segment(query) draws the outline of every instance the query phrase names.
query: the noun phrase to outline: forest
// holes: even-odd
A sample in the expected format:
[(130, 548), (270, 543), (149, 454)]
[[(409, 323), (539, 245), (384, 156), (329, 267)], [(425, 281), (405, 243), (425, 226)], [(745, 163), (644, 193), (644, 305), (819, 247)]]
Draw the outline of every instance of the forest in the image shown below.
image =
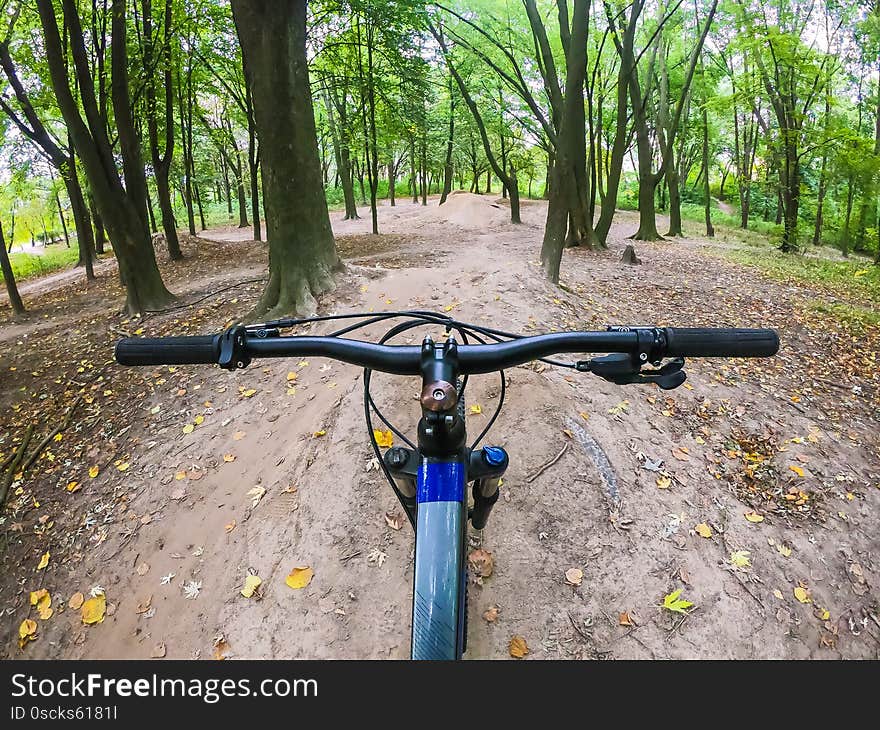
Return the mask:
[[(511, 454), (490, 527), (467, 535), (469, 656), (497, 658), (879, 658), (876, 543), (880, 498), (880, 0), (222, 0), (0, 0), (0, 456), (0, 656), (32, 658), (405, 658), (414, 540), (393, 493), (380, 483), (379, 448), (401, 443), (401, 433), (362, 425), (368, 372), (323, 358), (264, 359), (239, 372), (195, 365), (120, 367), (113, 354), (120, 338), (209, 335), (243, 323), (294, 317), (294, 334), (345, 334), (333, 318), (371, 313), (357, 337), (380, 340), (383, 312), (426, 311), (524, 335), (629, 326), (773, 328), (782, 342), (774, 358), (689, 358), (686, 383), (672, 392), (646, 383), (631, 387), (538, 361), (472, 380), (462, 415), (470, 434), (486, 430)], [(375, 402), (393, 422), (414, 425), (419, 396), (412, 380), (377, 372)], [(403, 327), (394, 343), (418, 344), (415, 332)]]
[[(7, 252), (50, 245), (68, 252), (53, 256), (59, 266), (76, 261), (90, 278), (93, 260), (112, 248), (127, 288), (127, 308), (134, 312), (170, 302), (148, 242), (160, 230), (171, 261), (181, 258), (178, 228), (193, 236), (213, 224), (251, 225), (257, 242), (282, 222), (273, 220), (272, 195), (293, 195), (307, 220), (326, 206), (344, 206), (346, 217), (359, 217), (357, 205), (368, 206), (376, 234), (378, 202), (440, 194), (442, 203), (453, 189), (502, 194), (517, 222), (520, 197), (549, 200), (541, 257), (546, 277), (558, 282), (564, 247), (603, 248), (617, 209), (639, 210), (638, 241), (681, 236), (683, 215), (703, 218), (708, 237), (719, 220), (768, 234), (784, 255), (820, 245), (880, 257), (878, 178), (880, 167), (880, 5), (861, 2), (607, 2), (483, 1), (464, 4), (423, 4), (399, 1), (295, 3), (287, 28), (261, 27), (268, 19), (224, 3), (189, 1), (3, 2), (0, 59), (3, 72), (0, 218)], [(326, 228), (309, 232), (310, 243), (271, 241), (284, 256), (334, 258)], [(297, 264), (308, 283), (283, 306), (301, 307), (330, 284), (328, 278)], [(286, 135), (303, 178), (284, 180), (284, 160), (272, 159)], [(20, 308), (11, 267), (3, 263), (11, 300)], [(284, 42), (296, 50), (269, 54), (265, 45)], [(280, 66), (291, 72), (281, 88), (274, 74)], [(267, 293), (265, 310), (279, 305), (278, 292)], [(658, 228), (657, 213), (668, 214), (668, 231)]]

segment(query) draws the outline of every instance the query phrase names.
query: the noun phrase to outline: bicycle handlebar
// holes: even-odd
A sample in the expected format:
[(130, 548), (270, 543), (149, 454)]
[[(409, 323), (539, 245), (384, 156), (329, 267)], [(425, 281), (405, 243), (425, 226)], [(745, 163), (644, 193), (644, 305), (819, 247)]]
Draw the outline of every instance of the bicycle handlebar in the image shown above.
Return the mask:
[[(764, 329), (717, 328), (618, 328), (605, 331), (551, 333), (484, 345), (458, 345), (459, 368), (462, 375), (489, 373), (560, 353), (624, 353), (635, 355), (645, 351), (647, 361), (654, 362), (667, 357), (768, 357), (778, 352), (779, 340), (776, 331)], [(292, 336), (258, 336), (255, 332), (241, 328), (236, 336), (242, 338), (237, 347), (246, 357), (327, 357), (358, 366), (398, 375), (419, 375), (421, 347), (417, 346), (383, 345), (338, 337)], [(158, 365), (215, 364), (220, 363), (223, 333), (209, 336), (157, 338), (124, 338), (115, 347), (116, 361), (123, 365)]]

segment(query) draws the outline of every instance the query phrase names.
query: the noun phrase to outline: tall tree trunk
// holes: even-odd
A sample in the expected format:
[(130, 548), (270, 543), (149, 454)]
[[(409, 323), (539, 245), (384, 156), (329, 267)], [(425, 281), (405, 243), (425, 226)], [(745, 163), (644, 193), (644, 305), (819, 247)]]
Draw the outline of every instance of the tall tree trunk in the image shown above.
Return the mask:
[(449, 130), (446, 145), (446, 153), (444, 167), (443, 187), (439, 204), (440, 205), (445, 203), (452, 189), (453, 175), (453, 159), (455, 116), (455, 103), (453, 81), (452, 75), (450, 73), (449, 78), (448, 90), (450, 99), (449, 122)]
[[(187, 214), (188, 231), (191, 236), (196, 236), (195, 217), (192, 192), (192, 99), (192, 60), (190, 57), (187, 61), (187, 67), (183, 76), (178, 73), (178, 101), (181, 130), (181, 143), (183, 162), (183, 177), (181, 191)], [(239, 180), (241, 175), (239, 170)]]
[(98, 255), (105, 254), (105, 245), (107, 242), (104, 224), (96, 205), (93, 195), (90, 192), (88, 198), (89, 204), (89, 208), (94, 229), (95, 250)]
[(160, 149), (159, 136), (156, 73), (156, 56), (153, 38), (152, 0), (141, 0), (143, 32), (141, 33), (143, 48), (142, 54), (145, 77), (146, 105), (146, 117), (150, 149), (164, 235), (170, 260), (178, 260), (183, 258), (179, 242), (171, 198), (170, 171), (173, 158), (175, 134), (174, 121), (174, 95), (171, 41), (173, 34), (173, 0), (164, 0), (163, 25), (163, 36), (161, 52), (162, 84), (164, 88), (164, 151)]
[[(232, 0), (233, 15), (244, 58), (247, 80), (251, 88), (256, 124), (263, 153), (261, 166), (270, 262), (270, 278), (257, 306), (257, 313), (269, 317), (315, 311), (317, 304), (315, 297), (333, 287), (333, 271), (341, 266), (336, 249), (323, 190), (306, 50), (306, 0), (280, 0), (270, 6), (260, 0)], [(291, 103), (278, 105), (278, 97), (289, 99)]]
[(708, 118), (705, 98), (702, 109), (702, 120), (703, 132), (702, 147), (703, 169), (704, 191), (704, 207), (706, 230), (706, 235), (710, 238), (714, 237), (714, 229), (711, 218), (710, 166), (708, 138)]
[(12, 310), (15, 315), (22, 315), (26, 311), (17, 288), (3, 232), (2, 221), (0, 221), (0, 271), (2, 271), (5, 284)]
[[(519, 192), (516, 174), (511, 164), (510, 170), (503, 168), (493, 153), (484, 121), (477, 105), (458, 70), (452, 61), (443, 37), (433, 24), (429, 24), (429, 29), (434, 36), (440, 46), (450, 73), (457, 85), (462, 98), (470, 111), (478, 130), (485, 154), (490, 166), (490, 170), (494, 170), (497, 176), (508, 189), (510, 195), (511, 223), (517, 224), (521, 223)], [(487, 173), (487, 193), (489, 192), (488, 185), (489, 178)], [(448, 148), (451, 152), (451, 140)], [(450, 129), (450, 138), (453, 133)]]
[[(346, 139), (344, 126), (346, 114), (344, 106), (346, 102), (344, 97), (338, 101), (335, 92), (332, 98), (329, 90), (325, 86), (324, 91), (324, 98), (327, 111), (338, 176), (342, 187), (345, 206), (345, 220), (355, 219), (359, 218), (356, 205), (350, 158), (350, 150)], [(339, 125), (337, 121), (334, 106), (339, 107)]]
[(115, 118), (118, 129), (126, 178), (124, 186), (118, 175), (112, 148), (106, 133), (105, 121), (99, 114), (82, 30), (75, 0), (61, 0), (81, 103), (89, 124), (81, 117), (79, 107), (72, 94), (65, 56), (52, 0), (37, 0), (43, 35), (45, 55), (56, 99), (73, 143), (82, 162), (97, 206), (108, 229), (127, 294), (126, 308), (129, 313), (138, 313), (166, 306), (173, 298), (165, 287), (158, 269), (146, 221), (143, 166), (139, 148), (135, 151), (136, 136), (133, 130), (127, 80), (127, 59), (124, 0), (113, 0), (112, 66), (123, 74), (123, 78), (114, 77), (111, 86)]
[(260, 206), (259, 179), (259, 159), (258, 138), (255, 123), (253, 119), (252, 102), (250, 91), (246, 88), (245, 98), (248, 124), (248, 164), (251, 198), (251, 213), (254, 232), (254, 240), (261, 241), (262, 237)]
[[(607, 239), (616, 210), (616, 206), (623, 166), (628, 144), (628, 121), (629, 81), (630, 76), (635, 73), (635, 63), (633, 47), (638, 18), (644, 3), (643, 0), (636, 0), (631, 5), (630, 16), (619, 41), (618, 53), (620, 60), (617, 77), (616, 94), (616, 119), (615, 130), (606, 177), (606, 191), (602, 201), (599, 219), (596, 224), (595, 233), (597, 240), (603, 244), (607, 244)], [(615, 26), (610, 5), (605, 5), (610, 27)]]
[(195, 197), (200, 220), (201, 230), (203, 231), (207, 229), (200, 191), (200, 188), (197, 182), (194, 182), (194, 193)]
[(85, 267), (87, 280), (90, 281), (95, 279), (93, 264), (95, 257), (95, 243), (89, 213), (77, 175), (75, 164), (75, 156), (71, 155), (69, 168), (62, 172), (62, 177), (71, 205), (72, 214), (77, 237), (79, 256), (77, 266)]
[(583, 136), (584, 132), (583, 90), (586, 77), (586, 56), (587, 34), (590, 4), (588, 0), (574, 0), (572, 25), (566, 55), (565, 95), (562, 104), (556, 143), (556, 158), (551, 181), (551, 191), (541, 252), (542, 266), (546, 277), (553, 283), (559, 283), (560, 266), (569, 226), (569, 218), (579, 205), (574, 168), (580, 161), (573, 159), (585, 143)]
[(148, 194), (147, 199), (148, 220), (151, 234), (154, 234), (158, 232), (158, 228), (156, 222), (154, 208), (152, 200), (152, 196)]
[(229, 177), (229, 167), (225, 160), (225, 156), (220, 155), (223, 187), (226, 201), (228, 218), (231, 220), (233, 216), (232, 202), (231, 189)]
[(66, 247), (70, 249), (70, 240), (66, 222), (63, 212), (60, 197), (56, 190), (55, 196), (55, 200), (61, 225)]
[(827, 154), (823, 152), (817, 194), (817, 205), (814, 229), (812, 241), (814, 246), (820, 246), (824, 221), (824, 204), (827, 191), (826, 171), (827, 161)]

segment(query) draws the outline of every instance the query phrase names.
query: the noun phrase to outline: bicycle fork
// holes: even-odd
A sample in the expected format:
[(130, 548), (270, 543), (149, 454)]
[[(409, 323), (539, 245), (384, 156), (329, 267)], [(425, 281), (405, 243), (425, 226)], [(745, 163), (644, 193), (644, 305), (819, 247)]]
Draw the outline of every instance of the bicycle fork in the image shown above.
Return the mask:
[[(436, 346), (429, 337), (422, 344), (422, 417), (419, 423), (418, 450), (399, 447), (388, 449), (383, 458), (384, 464), (395, 483), (398, 496), (415, 529), (415, 556), (412, 628), (412, 659), (459, 659), (466, 648), (466, 542), (468, 517), (476, 529), (484, 528), (492, 508), (498, 499), (500, 482), (509, 460), (504, 448), (487, 446), (473, 452), (466, 447), (466, 429), (457, 387), (457, 348), (453, 338)], [(469, 510), (465, 487), (472, 482), (473, 508)]]

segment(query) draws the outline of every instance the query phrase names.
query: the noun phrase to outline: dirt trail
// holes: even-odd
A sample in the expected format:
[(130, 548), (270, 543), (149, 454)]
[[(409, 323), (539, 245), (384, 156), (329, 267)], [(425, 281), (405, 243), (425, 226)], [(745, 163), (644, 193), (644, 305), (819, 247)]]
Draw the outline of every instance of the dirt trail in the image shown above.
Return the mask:
[[(488, 441), (508, 448), (512, 463), (487, 529), (470, 540), (495, 555), (494, 574), (469, 590), (469, 658), (506, 658), (511, 636), (521, 635), (536, 658), (878, 657), (878, 461), (873, 376), (848, 373), (841, 390), (804, 378), (802, 365), (824, 344), (799, 316), (805, 292), (760, 280), (705, 253), (706, 242), (694, 239), (637, 246), (643, 265), (630, 268), (618, 263), (625, 235), (635, 229), (633, 215), (621, 214), (607, 252), (567, 251), (562, 290), (542, 281), (537, 258), (546, 206), (526, 201), (520, 227), (506, 223), (504, 202), (465, 194), (451, 197), (449, 210), (406, 203), (380, 209), (380, 238), (369, 236), (369, 219), (332, 222), (348, 267), (336, 292), (320, 303), (326, 312), (415, 308), (447, 310), (459, 318), (528, 333), (605, 324), (781, 326), (784, 350), (776, 360), (757, 363), (710, 361), (688, 363), (688, 387), (668, 393), (649, 387), (617, 387), (587, 375), (535, 365), (510, 370), (505, 408)], [(401, 658), (408, 656), (412, 533), (391, 528), (384, 517), (400, 510), (372, 461), (363, 423), (360, 371), (331, 361), (263, 361), (233, 375), (206, 367), (145, 370), (142, 397), (132, 402), (126, 473), (110, 469), (76, 496), (106, 501), (106, 525), (86, 525), (76, 542), (82, 561), (53, 562), (47, 575), (32, 574), (15, 592), (3, 591), (10, 636), (25, 615), (27, 592), (43, 581), (60, 602), (68, 595), (100, 584), (113, 611), (100, 626), (83, 627), (75, 610), (60, 611), (26, 650), (29, 657), (139, 658), (163, 651), (170, 658), (212, 657), (216, 641), (228, 657)], [(380, 408), (410, 431), (418, 416), (414, 380), (376, 375), (374, 389)], [(479, 432), (499, 400), (498, 375), (471, 379), (466, 398), (483, 412), (467, 416), (471, 433)], [(315, 577), (303, 591), (288, 589), (283, 579), (295, 566), (310, 566)], [(657, 607), (677, 588), (697, 609), (688, 616)], [(249, 571), (263, 579), (260, 599), (244, 599), (239, 592)], [(260, 272), (241, 262), (228, 280)], [(583, 570), (581, 585), (567, 584), (565, 570)], [(530, 477), (568, 445), (559, 461), (535, 478)], [(730, 556), (743, 550), (750, 565), (734, 567)], [(184, 584), (198, 583), (198, 596), (185, 598)], [(500, 609), (493, 624), (481, 617), (493, 605)], [(376, 340), (386, 328), (373, 326), (362, 336)], [(199, 415), (205, 419), (188, 435), (181, 431)], [(698, 523), (710, 528), (710, 539), (693, 532)], [(807, 591), (809, 604), (795, 599), (798, 586)], [(744, 518), (760, 512), (760, 524)]]

